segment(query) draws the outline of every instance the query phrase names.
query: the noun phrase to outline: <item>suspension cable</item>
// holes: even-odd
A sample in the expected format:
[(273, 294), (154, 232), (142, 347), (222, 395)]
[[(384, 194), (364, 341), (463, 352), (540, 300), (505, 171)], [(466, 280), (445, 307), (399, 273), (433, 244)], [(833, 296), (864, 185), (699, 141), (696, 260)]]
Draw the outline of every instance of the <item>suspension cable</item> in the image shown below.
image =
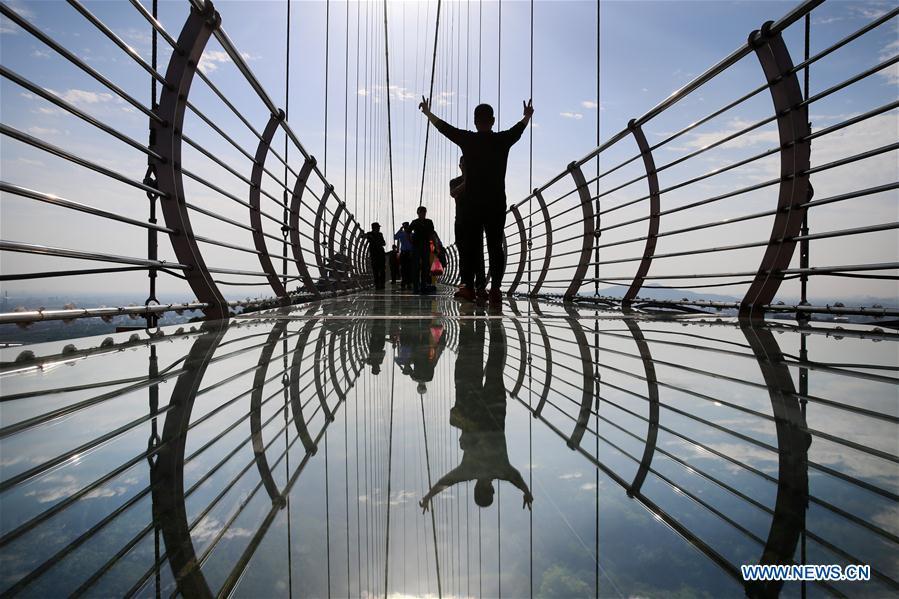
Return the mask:
[[(437, 52), (439, 32), (440, 15), (442, 0), (438, 0), (437, 5), (437, 9), (435, 25), (435, 33), (434, 46), (432, 58), (432, 64), (428, 102), (433, 102), (434, 80), (435, 76)], [(423, 204), (424, 185), (425, 179), (425, 173), (427, 162), (428, 145), (430, 128), (430, 119), (426, 126), (423, 161), (422, 178), (419, 207)]]
[[(396, 223), (395, 214), (394, 183), (392, 146), (392, 132), (390, 96), (391, 92), (390, 83), (389, 54), (388, 31), (388, 7), (387, 0), (384, 0), (384, 39), (385, 59), (387, 111), (387, 132), (390, 194), (391, 206), (391, 227), (390, 231), (394, 231)], [(388, 511), (388, 522), (389, 520), (389, 509)]]

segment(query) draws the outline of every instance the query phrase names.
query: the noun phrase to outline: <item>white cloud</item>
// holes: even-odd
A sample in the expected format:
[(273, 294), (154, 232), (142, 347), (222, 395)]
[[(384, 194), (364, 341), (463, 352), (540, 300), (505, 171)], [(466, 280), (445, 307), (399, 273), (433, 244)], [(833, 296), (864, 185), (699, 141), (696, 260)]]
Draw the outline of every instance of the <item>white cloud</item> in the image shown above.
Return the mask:
[[(226, 52), (219, 50), (205, 50), (198, 65), (199, 70), (205, 74), (208, 75), (216, 71), (220, 65), (232, 62), (231, 58)], [(259, 56), (254, 56), (246, 52), (242, 52), (241, 57), (246, 61), (256, 60)]]
[(51, 55), (49, 51), (40, 49), (36, 49), (32, 51), (31, 56), (37, 58), (50, 58)]
[(580, 120), (584, 117), (581, 113), (567, 112), (561, 112), (560, 115), (564, 118), (576, 120)]
[[(689, 138), (685, 140), (683, 147), (678, 149), (694, 150), (702, 148), (717, 142), (752, 125), (751, 121), (739, 119), (732, 119), (724, 129), (713, 131), (691, 134)], [(774, 130), (764, 130), (762, 131), (751, 131), (725, 143), (723, 147), (732, 149), (749, 147), (761, 144), (779, 144), (778, 132)]]
[(22, 17), (29, 20), (34, 20), (35, 16), (34, 12), (24, 6), (17, 0), (13, 0), (7, 4), (10, 9), (18, 14)]
[[(897, 63), (879, 71), (878, 70), (878, 75), (886, 79), (887, 83), (893, 85), (899, 85), (899, 63)], [(879, 58), (881, 62), (882, 62), (894, 57), (899, 51), (899, 40), (895, 40), (882, 49)]]
[(829, 17), (819, 17), (812, 20), (812, 25), (825, 25), (841, 21), (845, 18), (844, 17), (836, 16), (831, 16)]
[(27, 129), (27, 132), (33, 135), (38, 136), (44, 136), (58, 134), (61, 132), (56, 129), (52, 128), (48, 128), (36, 126), (32, 126)]
[(359, 88), (361, 89), (357, 90), (357, 95), (364, 96), (368, 96), (370, 92), (366, 89), (364, 88)]
[(231, 62), (230, 56), (225, 51), (205, 50), (202, 55), (198, 65), (199, 70), (205, 74), (210, 74), (217, 70), (220, 64)]
[(575, 472), (573, 473), (568, 473), (560, 475), (558, 478), (563, 480), (578, 479), (582, 477), (582, 473), (580, 472)]
[(581, 102), (581, 106), (584, 108), (589, 109), (596, 109), (598, 106), (597, 102), (589, 100), (586, 100)]
[(110, 102), (116, 99), (112, 94), (104, 92), (93, 92), (85, 90), (75, 89), (70, 89), (60, 94), (60, 93), (49, 90), (55, 95), (68, 102), (75, 105), (96, 104)]

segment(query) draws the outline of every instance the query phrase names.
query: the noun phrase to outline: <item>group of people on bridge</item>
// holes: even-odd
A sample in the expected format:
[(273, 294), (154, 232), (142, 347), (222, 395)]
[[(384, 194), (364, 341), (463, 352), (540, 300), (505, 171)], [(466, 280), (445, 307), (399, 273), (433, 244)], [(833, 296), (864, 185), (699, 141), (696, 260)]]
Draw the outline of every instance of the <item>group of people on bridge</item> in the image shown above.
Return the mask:
[[(523, 118), (507, 130), (494, 132), (495, 118), (493, 108), (487, 104), (479, 104), (474, 111), (475, 131), (457, 129), (432, 113), (429, 100), (424, 97), (418, 107), (440, 133), (459, 147), (462, 153), (459, 163), (461, 175), (449, 181), (450, 195), (454, 198), (456, 211), (454, 232), (459, 258), (460, 287), (455, 295), (458, 300), (500, 306), (502, 298), (501, 284), (505, 269), (505, 255), (503, 243), (507, 207), (505, 189), (505, 180), (509, 151), (522, 135), (534, 112), (531, 100), (523, 104)], [(395, 283), (397, 271), (401, 274), (401, 288), (411, 287), (415, 293), (431, 293), (435, 290), (434, 279), (442, 273), (445, 262), (445, 251), (424, 206), (419, 206), (417, 219), (409, 223), (405, 222), (393, 238), (397, 241), (390, 253), (391, 280)], [(372, 230), (367, 233), (375, 288), (385, 288), (385, 242), (378, 223), (372, 223)], [(484, 254), (485, 236), (489, 266), (485, 271)]]

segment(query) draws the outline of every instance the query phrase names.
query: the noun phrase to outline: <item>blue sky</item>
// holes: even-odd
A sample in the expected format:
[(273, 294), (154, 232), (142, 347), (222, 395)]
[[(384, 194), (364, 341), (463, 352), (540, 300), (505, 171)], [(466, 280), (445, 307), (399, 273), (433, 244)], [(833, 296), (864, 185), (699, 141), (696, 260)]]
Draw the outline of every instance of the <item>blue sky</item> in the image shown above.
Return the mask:
[[(525, 196), (530, 188), (528, 143), (533, 133), (533, 185), (539, 185), (591, 150), (596, 143), (596, 119), (600, 117), (601, 139), (606, 139), (745, 41), (749, 32), (789, 11), (794, 2), (623, 1), (601, 3), (601, 86), (596, 96), (596, 2), (534, 2), (534, 127), (511, 152), (507, 182), (509, 202)], [(325, 166), (325, 11), (329, 10), (327, 174), (361, 222), (391, 222), (387, 170), (383, 3), (305, 2), (291, 2), (289, 120), (307, 149)], [(461, 127), (479, 99), (495, 105), (503, 129), (521, 118), (521, 101), (529, 96), (529, 2), (502, 2), (501, 46), (497, 2), (443, 2), (433, 111)], [(392, 1), (388, 3), (396, 221), (412, 219), (420, 194), (424, 121), (415, 106), (428, 86), (436, 4)], [(4, 18), (0, 38), (3, 64), (139, 140), (146, 140), (146, 118)], [(79, 215), (4, 194), (2, 238), (135, 256), (145, 255), (144, 234)], [(144, 193), (73, 167), (3, 136), (1, 140), (3, 180), (146, 219)], [(147, 162), (141, 154), (76, 120), (4, 79), (0, 83), (3, 122), (141, 179)], [(285, 106), (285, 2), (216, 2), (226, 31), (276, 103)], [(145, 74), (66, 3), (16, 1), (9, 5), (146, 104), (150, 85)], [(644, 128), (651, 144), (762, 83), (761, 70), (754, 56), (749, 57)], [(898, 53), (895, 19), (814, 65), (811, 80), (812, 94)], [(896, 65), (811, 107), (810, 118), (817, 129), (897, 99)], [(763, 94), (655, 152), (657, 167), (770, 114), (771, 96)], [(869, 22), (892, 5), (882, 2), (830, 1), (814, 11), (811, 46), (813, 54)], [(813, 163), (825, 162), (895, 140), (899, 127), (895, 110), (813, 144)], [(211, 40), (200, 66), (259, 131), (264, 127), (268, 112), (215, 41)], [(424, 198), (441, 234), (450, 240), (452, 212), (445, 182), (456, 173), (456, 150), (432, 132)], [(864, 243), (830, 240), (814, 244), (813, 265), (895, 261), (899, 243), (895, 230), (865, 236)], [(895, 192), (820, 209), (812, 219), (813, 230), (830, 230), (899, 219)], [(897, 180), (896, 152), (813, 177), (817, 198)], [(777, 145), (776, 127), (769, 125), (740, 140), (660, 175), (663, 187)], [(663, 197), (663, 209), (763, 179), (777, 171), (776, 157)], [(85, 5), (147, 59), (150, 30), (131, 5), (123, 2), (89, 2)], [(656, 261), (653, 274), (755, 269), (761, 252), (754, 249), (698, 259)], [(774, 206), (776, 187), (757, 194), (665, 219), (662, 230)], [(713, 229), (704, 237), (668, 238), (658, 246), (663, 251), (764, 239), (770, 234), (770, 221)], [(190, 100), (252, 154), (256, 138), (197, 80)], [(196, 118), (189, 116), (184, 131), (249, 177), (250, 164)], [(194, 151), (185, 151), (185, 166), (242, 198), (247, 186)], [(842, 280), (822, 279), (815, 287), (821, 296), (898, 295), (896, 284), (880, 282), (847, 288)], [(246, 209), (188, 181), (189, 201), (244, 221)], [(77, 262), (5, 254), (4, 272), (74, 267)], [(211, 247), (206, 257), (215, 265), (258, 270), (255, 257)], [(160, 21), (176, 37), (187, 14), (187, 2), (160, 2)], [(201, 234), (250, 244), (231, 229), (198, 216), (193, 226)], [(635, 153), (631, 138), (601, 156), (604, 170)], [(52, 288), (70, 292), (95, 290), (100, 280), (55, 279)], [(802, 58), (801, 23), (784, 34), (795, 62)], [(603, 180), (604, 190), (641, 173), (636, 162)], [(645, 195), (645, 182), (609, 196), (607, 205)], [(612, 231), (605, 241), (645, 234), (645, 223)], [(633, 244), (604, 252), (603, 259), (639, 255), (643, 248)], [(606, 224), (645, 214), (645, 206), (610, 214)], [(7, 291), (47, 290), (47, 282), (7, 284)], [(612, 265), (605, 276), (629, 276), (636, 264)], [(123, 275), (116, 284), (144, 288), (143, 275)], [(164, 290), (177, 295), (185, 289), (178, 280), (161, 281)], [(268, 179), (263, 188), (280, 198), (279, 185)], [(170, 55), (160, 39), (160, 72)], [(300, 155), (291, 147), (289, 160), (298, 169)], [(227, 295), (243, 298), (247, 288), (235, 287)], [(782, 296), (796, 296), (795, 289), (785, 284)], [(160, 253), (172, 259), (170, 248), (162, 243)], [(283, 136), (274, 145), (283, 152)]]

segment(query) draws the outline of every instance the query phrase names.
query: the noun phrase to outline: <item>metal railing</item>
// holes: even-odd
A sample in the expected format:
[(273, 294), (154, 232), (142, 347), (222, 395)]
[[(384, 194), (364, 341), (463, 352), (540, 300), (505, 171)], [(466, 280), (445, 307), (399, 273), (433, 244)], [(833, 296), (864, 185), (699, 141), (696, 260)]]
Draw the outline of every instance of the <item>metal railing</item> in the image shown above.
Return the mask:
[[(41, 256), (41, 263), (79, 261), (84, 267), (53, 270), (4, 267), (0, 281), (54, 281), (61, 277), (107, 276), (97, 287), (114, 288), (121, 273), (147, 272), (149, 288), (144, 306), (15, 311), (0, 314), (0, 323), (27, 323), (44, 320), (141, 315), (152, 328), (162, 313), (177, 310), (201, 310), (207, 319), (229, 317), (235, 307), (255, 309), (300, 302), (369, 285), (362, 228), (291, 127), (286, 118), (223, 29), (220, 16), (210, 1), (193, 0), (177, 40), (139, 0), (130, 3), (151, 29), (153, 38), (152, 60), (146, 60), (79, 0), (69, 0), (69, 4), (126, 58), (148, 74), (151, 90), (149, 103), (128, 92), (9, 5), (0, 3), (0, 14), (62, 58), (75, 75), (79, 70), (108, 94), (149, 119), (149, 136), (142, 141), (84, 110), (58, 92), (45, 88), (4, 64), (0, 75), (37, 101), (49, 102), (54, 109), (76, 118), (146, 161), (146, 172), (121, 171), (103, 161), (63, 147), (3, 122), (0, 132), (6, 137), (115, 183), (123, 203), (136, 191), (146, 196), (149, 204), (148, 219), (125, 216), (132, 208), (107, 209), (5, 180), (9, 172), (0, 183), (2, 195), (42, 203), (53, 208), (52, 218), (64, 219), (70, 210), (128, 227), (129, 235), (146, 233), (147, 257), (63, 247), (30, 239), (0, 241), (0, 251)], [(201, 68), (213, 37), (269, 115), (267, 122), (255, 126), (231, 98)], [(157, 277), (163, 275), (184, 280), (197, 300), (185, 303), (162, 303), (157, 297)], [(212, 113), (199, 98), (214, 98), (244, 126), (240, 131), (229, 131)], [(262, 290), (256, 299), (230, 300), (243, 286)], [(165, 70), (157, 62), (157, 42), (172, 49)], [(249, 150), (235, 140), (249, 135), (259, 143)], [(284, 152), (275, 149), (276, 135), (284, 138)], [(291, 148), (301, 156), (300, 164), (287, 153)], [(196, 78), (206, 88), (198, 95)], [(89, 245), (90, 235), (78, 239)]]
[[(732, 308), (752, 317), (768, 312), (792, 312), (803, 318), (815, 312), (896, 317), (899, 305), (844, 306), (834, 301), (815, 305), (814, 299), (847, 295), (845, 286), (835, 293), (810, 289), (818, 279), (840, 277), (844, 282), (877, 284), (887, 298), (896, 298), (899, 277), (898, 222), (879, 220), (870, 204), (881, 202), (887, 215), (899, 196), (899, 145), (892, 134), (871, 135), (881, 129), (894, 132), (899, 112), (895, 86), (886, 86), (886, 99), (813, 129), (809, 110), (843, 91), (865, 93), (872, 78), (895, 70), (899, 57), (892, 45), (852, 74), (818, 92), (810, 94), (810, 71), (829, 57), (840, 60), (839, 50), (896, 25), (899, 8), (891, 8), (850, 34), (810, 56), (811, 14), (824, 0), (808, 0), (775, 22), (766, 22), (737, 49), (539, 187), (509, 207), (505, 226), (508, 294), (604, 303), (611, 306)], [(686, 106), (692, 99), (702, 109), (703, 92), (732, 93), (734, 71), (749, 77), (753, 69), (763, 83), (708, 114)], [(804, 59), (795, 63), (782, 34), (805, 23)], [(839, 263), (837, 259), (859, 247), (875, 248), (862, 254), (864, 262)], [(879, 180), (855, 171), (878, 160), (884, 167)], [(843, 226), (847, 218), (832, 215), (836, 208), (848, 216), (870, 215), (861, 226)], [(659, 299), (652, 290), (683, 291), (697, 298)], [(449, 282), (458, 282), (458, 252), (450, 252)], [(827, 228), (812, 230), (818, 212), (831, 210)], [(740, 293), (742, 298), (704, 300), (704, 293)], [(793, 293), (798, 302), (776, 301), (780, 293)], [(703, 125), (719, 125), (730, 118), (723, 130), (708, 132)], [(713, 87), (729, 75), (727, 89)]]

